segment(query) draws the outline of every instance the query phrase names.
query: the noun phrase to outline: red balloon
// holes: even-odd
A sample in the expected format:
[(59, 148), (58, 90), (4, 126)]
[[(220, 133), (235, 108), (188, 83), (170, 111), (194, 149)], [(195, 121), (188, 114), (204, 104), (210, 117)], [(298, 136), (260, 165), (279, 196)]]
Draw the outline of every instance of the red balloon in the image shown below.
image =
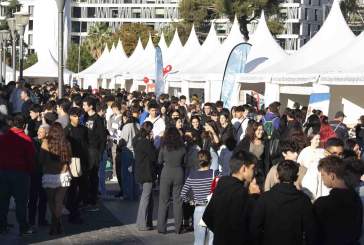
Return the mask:
[(163, 70), (163, 74), (165, 75), (169, 73), (172, 69), (172, 66), (171, 65), (167, 65)]
[(148, 77), (144, 77), (144, 80), (143, 80), (145, 84), (148, 84), (149, 82), (149, 78)]

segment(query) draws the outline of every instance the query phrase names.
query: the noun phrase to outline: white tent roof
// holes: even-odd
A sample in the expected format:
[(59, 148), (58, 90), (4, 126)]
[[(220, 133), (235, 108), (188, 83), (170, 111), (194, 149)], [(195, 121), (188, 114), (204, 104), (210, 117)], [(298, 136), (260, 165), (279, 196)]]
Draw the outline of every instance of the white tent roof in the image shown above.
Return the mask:
[(190, 60), (190, 62), (185, 64), (178, 73), (169, 75), (168, 79), (173, 80), (180, 80), (187, 74), (195, 73), (196, 71), (196, 67), (199, 67), (200, 65), (211, 61), (211, 54), (212, 50), (220, 50), (221, 46), (221, 44), (217, 37), (216, 32), (214, 25), (213, 23), (210, 28), (210, 30), (198, 53), (194, 54), (194, 59)]
[[(25, 77), (29, 77), (50, 78), (54, 78), (58, 77), (58, 64), (56, 60), (52, 57), (50, 53), (48, 53), (48, 57), (49, 58), (45, 57), (47, 59), (41, 60), (40, 59), (37, 63), (25, 70), (24, 69), (23, 76)], [(71, 78), (72, 72), (66, 69), (64, 69), (64, 71), (65, 81)]]
[[(203, 61), (199, 64), (197, 64), (194, 68), (187, 72), (185, 72), (185, 77), (187, 80), (200, 81), (211, 80), (222, 81), (223, 76), (227, 60), (233, 48), (238, 44), (244, 42), (244, 38), (240, 31), (239, 23), (235, 17), (235, 19), (229, 35), (227, 38), (213, 56), (210, 56), (208, 59)], [(211, 49), (210, 54), (211, 55), (211, 52), (215, 52)]]
[(158, 45), (160, 48), (162, 52), (163, 58), (163, 60), (165, 55), (166, 55), (168, 48), (167, 44), (166, 43), (164, 34), (162, 31)]
[(129, 57), (125, 63), (126, 64), (117, 64), (113, 65), (110, 69), (103, 71), (105, 72), (99, 73), (101, 74), (103, 78), (111, 78), (117, 75), (122, 75), (126, 72), (136, 63), (143, 59), (144, 49), (142, 45), (141, 39), (139, 37), (137, 45), (131, 56)]
[(195, 30), (194, 25), (193, 25), (188, 39), (183, 48), (181, 54), (178, 58), (173, 61), (172, 66), (173, 71), (178, 71), (182, 69), (189, 63), (191, 62), (191, 57), (193, 57), (200, 52), (201, 46), (198, 40)]
[(287, 57), (287, 54), (280, 46), (276, 41), (269, 30), (265, 18), (264, 12), (263, 10), (260, 18), (257, 27), (249, 42), (252, 46), (251, 50), (248, 56), (248, 59), (246, 67), (246, 72), (257, 71), (269, 66)]
[(317, 74), (332, 73), (345, 73), (362, 72), (363, 70), (362, 68), (364, 64), (363, 53), (364, 55), (364, 32), (363, 32), (345, 47), (334, 54), (323, 60), (319, 62), (314, 65), (296, 72), (301, 74), (313, 73)]
[[(175, 33), (173, 39), (169, 46), (165, 56), (163, 57), (164, 59), (164, 66), (173, 64), (174, 62), (175, 64), (175, 60), (178, 60), (181, 53), (183, 47), (181, 42), (180, 39), (177, 29), (176, 28)], [(172, 68), (173, 70), (173, 67)]]
[(132, 65), (127, 68), (129, 68), (126, 72), (129, 76), (133, 78), (138, 80), (142, 80), (145, 76), (149, 77), (154, 74), (155, 66), (155, 48), (152, 39), (152, 38), (149, 34), (149, 39), (146, 47), (143, 53), (143, 58), (138, 60)]
[[(105, 63), (109, 59), (110, 53), (109, 49), (107, 45), (106, 44), (102, 54), (101, 55), (93, 64), (86, 69), (79, 73), (79, 77), (83, 77), (87, 75), (95, 75), (99, 74), (100, 70), (104, 67)], [(113, 48), (114, 50), (114, 46), (113, 44)]]
[[(266, 78), (270, 77), (274, 81), (282, 83), (294, 83), (309, 82), (307, 79), (311, 80), (316, 78), (311, 76), (304, 76), (300, 79), (295, 75), (293, 76), (289, 74), (311, 66), (337, 52), (354, 40), (355, 36), (348, 26), (341, 12), (339, 4), (339, 0), (335, 0), (329, 15), (318, 33), (305, 45), (295, 53), (292, 55), (273, 65), (261, 70), (250, 73), (253, 75), (246, 75), (247, 79), (252, 79), (260, 80), (261, 82), (267, 81)], [(265, 80), (261, 80), (263, 77)]]

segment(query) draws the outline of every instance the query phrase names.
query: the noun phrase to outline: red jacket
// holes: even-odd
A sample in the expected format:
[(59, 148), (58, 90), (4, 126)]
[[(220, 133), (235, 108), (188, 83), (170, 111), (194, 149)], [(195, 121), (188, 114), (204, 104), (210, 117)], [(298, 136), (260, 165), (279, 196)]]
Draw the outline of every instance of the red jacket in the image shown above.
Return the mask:
[(35, 164), (35, 150), (34, 145), (31, 138), (24, 133), (24, 130), (16, 128), (12, 128), (4, 134), (0, 136), (0, 170), (12, 170), (25, 172), (30, 173), (32, 172)]

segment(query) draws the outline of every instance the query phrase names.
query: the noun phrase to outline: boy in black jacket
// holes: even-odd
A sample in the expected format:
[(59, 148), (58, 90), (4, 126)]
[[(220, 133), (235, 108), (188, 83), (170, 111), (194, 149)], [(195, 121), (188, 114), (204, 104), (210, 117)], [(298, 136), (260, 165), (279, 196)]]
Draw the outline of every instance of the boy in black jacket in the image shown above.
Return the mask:
[(283, 245), (290, 245), (315, 244), (316, 240), (316, 231), (312, 205), (310, 199), (302, 192), (296, 189), (294, 183), (297, 179), (298, 175), (299, 165), (293, 161), (289, 160), (285, 160), (277, 165), (278, 178), (280, 182), (272, 187), (270, 191), (263, 193), (256, 203), (251, 220), (250, 229), (254, 238), (255, 244), (264, 245), (276, 244)]
[(335, 156), (331, 156), (320, 160), (318, 167), (324, 184), (329, 188), (332, 188), (329, 195), (318, 198), (314, 204), (314, 212), (318, 223), (319, 233), (319, 244), (324, 245), (341, 245), (345, 244), (350, 245), (359, 244), (359, 240), (361, 235), (362, 219), (362, 204), (360, 198), (355, 191), (347, 186), (344, 180), (344, 177), (346, 173), (346, 163), (341, 159)]
[[(249, 212), (251, 212), (251, 194), (259, 193), (259, 187), (253, 182), (255, 166), (257, 162), (257, 158), (249, 152), (242, 151), (238, 151), (231, 157), (230, 166), (232, 176), (225, 176), (220, 179), (212, 197), (203, 215), (203, 220), (207, 226), (214, 234), (213, 245), (233, 245), (238, 244), (240, 245), (251, 244), (248, 231), (249, 217)], [(247, 187), (245, 187), (249, 185), (249, 191)]]
[[(89, 186), (90, 184), (89, 193), (89, 205), (95, 206), (97, 202), (98, 198), (98, 194), (99, 178), (98, 176), (100, 160), (101, 160), (101, 155), (106, 146), (106, 138), (105, 131), (106, 131), (103, 119), (96, 113), (96, 99), (91, 97), (87, 97), (83, 102), (83, 108), (86, 114), (85, 117), (85, 126), (87, 127), (88, 149), (88, 164)], [(97, 212), (97, 207), (92, 208)]]

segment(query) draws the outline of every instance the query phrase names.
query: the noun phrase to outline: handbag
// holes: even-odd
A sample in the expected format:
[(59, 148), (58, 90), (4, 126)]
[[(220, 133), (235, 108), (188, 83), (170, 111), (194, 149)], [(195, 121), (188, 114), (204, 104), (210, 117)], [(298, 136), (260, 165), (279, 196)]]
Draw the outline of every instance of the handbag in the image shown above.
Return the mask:
[(82, 170), (80, 160), (80, 158), (71, 158), (71, 164), (69, 166), (70, 172), (73, 178), (74, 177), (81, 177), (82, 175)]

